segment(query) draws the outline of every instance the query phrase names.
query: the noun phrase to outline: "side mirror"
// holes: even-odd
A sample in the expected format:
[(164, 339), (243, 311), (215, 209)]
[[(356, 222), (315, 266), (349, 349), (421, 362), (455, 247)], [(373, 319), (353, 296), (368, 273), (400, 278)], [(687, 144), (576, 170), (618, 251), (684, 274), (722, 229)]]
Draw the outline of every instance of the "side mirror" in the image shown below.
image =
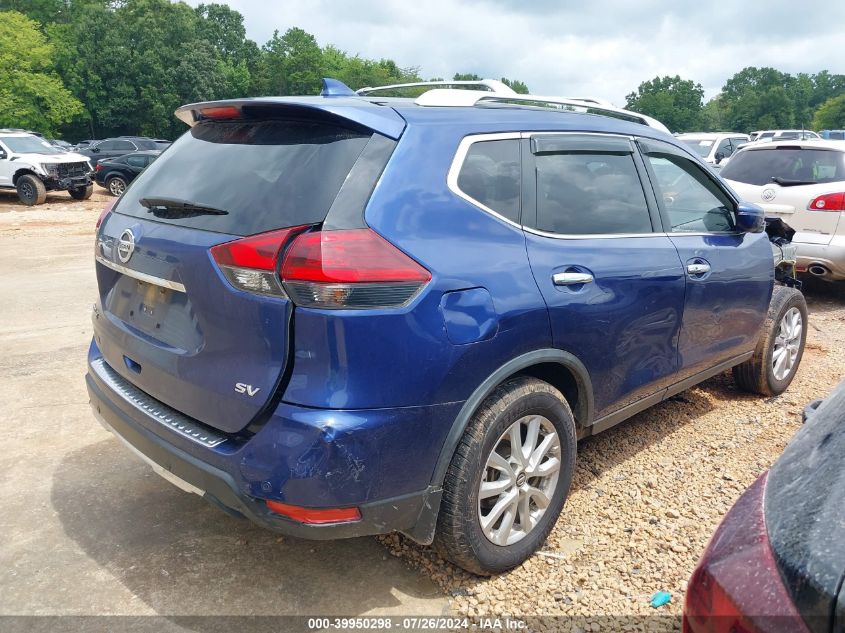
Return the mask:
[(714, 157), (715, 159), (716, 164), (719, 164), (725, 157), (724, 153), (720, 152), (717, 152)]
[(747, 203), (742, 203), (737, 207), (736, 216), (737, 228), (741, 231), (748, 233), (759, 233), (764, 231), (765, 227), (765, 213), (759, 206)]

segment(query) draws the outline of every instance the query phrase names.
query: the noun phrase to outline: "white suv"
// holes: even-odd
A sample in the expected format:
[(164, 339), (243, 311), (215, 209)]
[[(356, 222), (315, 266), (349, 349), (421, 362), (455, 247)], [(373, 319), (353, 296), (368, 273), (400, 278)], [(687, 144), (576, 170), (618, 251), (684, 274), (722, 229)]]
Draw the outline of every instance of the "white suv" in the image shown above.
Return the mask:
[(47, 191), (67, 190), (74, 199), (83, 200), (90, 198), (93, 191), (91, 177), (93, 170), (87, 157), (76, 153), (64, 151), (53, 146), (47, 141), (29, 132), (16, 130), (0, 129), (0, 189), (16, 189), (19, 199), (28, 206), (44, 203)]
[(721, 171), (721, 175), (743, 199), (761, 206), (768, 216), (780, 217), (797, 232), (791, 240), (797, 251), (797, 270), (830, 280), (845, 279), (845, 141), (804, 140), (754, 143), (739, 151)]
[(712, 166), (719, 166), (726, 159), (733, 155), (739, 145), (749, 143), (749, 135), (737, 133), (685, 133), (677, 136), (678, 140), (682, 141), (687, 145), (706, 162)]

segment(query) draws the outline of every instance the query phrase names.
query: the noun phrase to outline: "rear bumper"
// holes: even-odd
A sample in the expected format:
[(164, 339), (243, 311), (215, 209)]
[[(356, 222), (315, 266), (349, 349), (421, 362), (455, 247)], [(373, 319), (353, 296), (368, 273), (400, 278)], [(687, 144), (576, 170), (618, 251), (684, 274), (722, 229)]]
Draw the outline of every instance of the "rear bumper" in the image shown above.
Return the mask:
[[(380, 453), (397, 450), (401, 459), (410, 459), (402, 447), (378, 445), (379, 436), (390, 438), (382, 424), (402, 424), (401, 420), (374, 411), (373, 425), (368, 428), (351, 429), (341, 432), (325, 427), (349, 412), (323, 410), (323, 427), (313, 425), (313, 437), (306, 440), (302, 419), (280, 419), (278, 413), (256, 434), (248, 438), (232, 438), (214, 447), (202, 446), (167, 428), (155, 416), (116, 392), (91, 365), (91, 357), (86, 381), (93, 412), (100, 422), (170, 479), (177, 478), (213, 503), (231, 514), (241, 515), (264, 527), (297, 537), (311, 539), (335, 539), (399, 531), (424, 544), (432, 540), (441, 491), (430, 486), (427, 478), (419, 484), (407, 480), (408, 468), (392, 474), (379, 467)], [(358, 506), (362, 519), (355, 522), (328, 524), (303, 524), (273, 513), (266, 507), (265, 498), (311, 508)], [(370, 490), (399, 490), (398, 494), (374, 498)], [(312, 420), (317, 412), (309, 410), (301, 413)], [(419, 444), (420, 438), (409, 437), (409, 445)], [(432, 468), (440, 447), (431, 456)], [(354, 412), (357, 420), (366, 412)], [(290, 409), (289, 405), (280, 405), (280, 409)], [(375, 478), (392, 480), (376, 482)]]
[(845, 235), (835, 235), (829, 244), (818, 244), (799, 242), (793, 242), (797, 250), (797, 258), (796, 265), (802, 271), (815, 264), (822, 265), (830, 271), (829, 279), (845, 279)]

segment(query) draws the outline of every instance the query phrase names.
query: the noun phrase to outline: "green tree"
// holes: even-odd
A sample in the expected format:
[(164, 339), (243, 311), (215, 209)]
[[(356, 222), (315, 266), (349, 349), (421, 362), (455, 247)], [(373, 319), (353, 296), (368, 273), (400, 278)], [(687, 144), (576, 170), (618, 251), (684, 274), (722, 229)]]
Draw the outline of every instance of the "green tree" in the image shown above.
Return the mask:
[(693, 130), (698, 123), (702, 104), (704, 91), (701, 85), (690, 80), (683, 79), (679, 76), (664, 76), (641, 83), (636, 91), (626, 96), (627, 108), (655, 118), (662, 122), (672, 131), (684, 132)]
[(502, 77), (501, 82), (508, 86), (516, 92), (520, 94), (529, 94), (529, 90), (527, 85), (523, 82), (519, 80), (512, 80)]
[(318, 94), (321, 86), (321, 71), (323, 67), (322, 52), (313, 35), (300, 28), (295, 27), (289, 29), (282, 35), (277, 31), (264, 47), (268, 72), (268, 83), (266, 87), (269, 94), (284, 95), (301, 95)]
[(0, 12), (0, 105), (0, 126), (29, 128), (48, 134), (53, 134), (59, 124), (70, 121), (83, 111), (82, 104), (67, 90), (59, 76), (54, 73), (54, 49), (41, 32), (37, 23), (16, 10)]
[(824, 102), (817, 110), (813, 119), (813, 127), (815, 130), (832, 129), (845, 129), (845, 93), (835, 97), (831, 98)]
[(746, 67), (728, 80), (722, 90), (722, 97), (725, 107), (725, 121), (732, 130), (749, 131), (760, 129), (785, 128), (794, 127), (796, 119), (795, 79), (789, 75), (772, 68)]
[(717, 95), (708, 101), (702, 108), (699, 115), (699, 121), (697, 127), (700, 131), (709, 132), (725, 131), (726, 127), (724, 121), (724, 107), (722, 103), (721, 95)]

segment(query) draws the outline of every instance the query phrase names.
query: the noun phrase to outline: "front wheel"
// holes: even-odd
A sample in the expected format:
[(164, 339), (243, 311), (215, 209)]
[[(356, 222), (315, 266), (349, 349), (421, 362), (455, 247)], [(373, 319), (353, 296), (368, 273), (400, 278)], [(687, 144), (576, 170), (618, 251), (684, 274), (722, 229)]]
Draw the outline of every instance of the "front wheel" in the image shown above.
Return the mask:
[(44, 203), (46, 200), (46, 188), (43, 182), (36, 176), (29, 174), (24, 174), (18, 180), (16, 184), (16, 188), (20, 201), (25, 205), (32, 206)]
[(482, 575), (501, 573), (522, 563), (542, 546), (560, 514), (571, 485), (576, 455), (575, 424), (569, 405), (559, 391), (546, 382), (530, 377), (518, 377), (499, 386), (485, 401), (470, 422), (456, 450), (444, 480), (442, 505), (438, 517), (435, 546), (443, 556), (470, 572)]
[(88, 184), (87, 186), (79, 187), (69, 190), (69, 193), (73, 199), (78, 200), (86, 200), (90, 199), (93, 193), (93, 184)]
[(754, 354), (751, 359), (733, 368), (733, 376), (737, 385), (744, 390), (768, 396), (778, 395), (784, 392), (792, 381), (802, 358), (807, 336), (807, 306), (802, 294), (798, 289), (775, 285), (763, 331)]

